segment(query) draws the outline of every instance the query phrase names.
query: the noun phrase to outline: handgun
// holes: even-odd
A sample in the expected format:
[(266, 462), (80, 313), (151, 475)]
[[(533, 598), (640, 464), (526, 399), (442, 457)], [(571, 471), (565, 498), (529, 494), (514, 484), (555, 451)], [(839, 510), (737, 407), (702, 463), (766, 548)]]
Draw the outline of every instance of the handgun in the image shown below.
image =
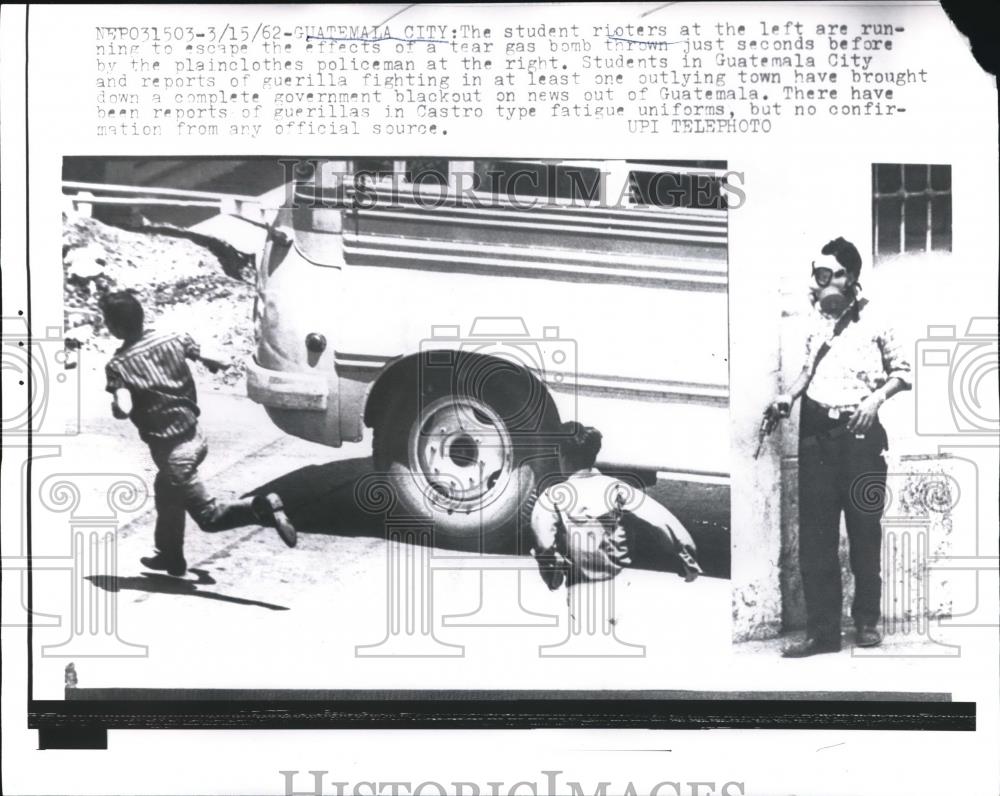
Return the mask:
[(763, 447), (764, 441), (773, 431), (782, 417), (787, 417), (791, 406), (777, 403), (772, 403), (765, 410), (758, 431), (758, 443), (754, 455), (754, 460), (758, 459)]

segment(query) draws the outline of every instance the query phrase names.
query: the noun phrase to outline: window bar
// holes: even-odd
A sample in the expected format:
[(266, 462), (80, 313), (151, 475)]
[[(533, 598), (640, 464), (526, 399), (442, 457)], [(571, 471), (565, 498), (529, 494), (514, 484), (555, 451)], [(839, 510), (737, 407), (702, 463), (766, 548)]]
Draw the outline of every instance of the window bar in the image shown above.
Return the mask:
[[(874, 238), (873, 251), (875, 257), (886, 256), (890, 253), (880, 251), (879, 232), (882, 226), (881, 211), (881, 200), (892, 197), (900, 199), (901, 203), (898, 225), (900, 234), (899, 253), (906, 253), (906, 202), (922, 197), (928, 204), (925, 214), (926, 225), (923, 250), (929, 252), (934, 250), (933, 224), (934, 220), (933, 199), (940, 196), (948, 196), (952, 193), (949, 179), (949, 187), (936, 190), (930, 182), (932, 164), (913, 166), (927, 168), (927, 187), (921, 190), (907, 191), (905, 187), (905, 164), (899, 164), (901, 185), (896, 191), (882, 192), (878, 190), (878, 179), (877, 172), (873, 178), (873, 232)], [(950, 233), (943, 248), (948, 250), (950, 246)]]
[(925, 247), (926, 253), (932, 250), (932, 202), (934, 194), (931, 179), (931, 165), (927, 164), (927, 189), (926, 224)]
[(900, 182), (903, 199), (900, 204), (900, 231), (899, 254), (905, 253), (905, 234), (906, 230), (905, 213), (906, 206), (905, 179), (905, 165), (900, 165)]
[[(877, 190), (877, 182), (873, 200), (873, 221), (874, 225), (873, 234), (874, 239), (873, 252), (874, 259), (879, 259), (879, 226), (880, 204), (881, 197)], [(876, 178), (873, 175), (873, 180)]]

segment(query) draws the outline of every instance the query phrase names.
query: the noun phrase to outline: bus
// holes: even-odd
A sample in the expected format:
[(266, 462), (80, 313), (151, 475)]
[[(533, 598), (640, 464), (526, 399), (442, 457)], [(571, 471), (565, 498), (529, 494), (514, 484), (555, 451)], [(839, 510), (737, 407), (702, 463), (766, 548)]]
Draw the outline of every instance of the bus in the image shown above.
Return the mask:
[(598, 467), (675, 481), (706, 484), (725, 490), (727, 523), (729, 465), (727, 175), (724, 162), (389, 159), (307, 158), (284, 162), (288, 176), (287, 195), (270, 228), (258, 272), (254, 313), (255, 355), (247, 365), (247, 392), (286, 433), (331, 446), (361, 441), (370, 428), (374, 469), (390, 476), (402, 509), (432, 516), (437, 541), (482, 548), (510, 533), (553, 468), (552, 444), (561, 424), (572, 419), (601, 429), (604, 441)]

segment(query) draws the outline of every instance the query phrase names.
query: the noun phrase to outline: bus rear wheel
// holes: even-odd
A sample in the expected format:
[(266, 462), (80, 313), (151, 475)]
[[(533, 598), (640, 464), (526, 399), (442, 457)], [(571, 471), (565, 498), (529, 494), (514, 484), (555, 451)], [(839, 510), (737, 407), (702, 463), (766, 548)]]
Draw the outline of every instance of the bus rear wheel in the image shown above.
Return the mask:
[(386, 474), (397, 502), (392, 511), (402, 516), (428, 517), (433, 523), (435, 545), (487, 552), (524, 552), (536, 487), (544, 475), (555, 467), (554, 453), (541, 444), (542, 437), (528, 428), (510, 423), (510, 402), (502, 395), (493, 395), (488, 399), (461, 394), (445, 394), (422, 401), (420, 407), (395, 407), (387, 411), (375, 428), (373, 455), (376, 471)]

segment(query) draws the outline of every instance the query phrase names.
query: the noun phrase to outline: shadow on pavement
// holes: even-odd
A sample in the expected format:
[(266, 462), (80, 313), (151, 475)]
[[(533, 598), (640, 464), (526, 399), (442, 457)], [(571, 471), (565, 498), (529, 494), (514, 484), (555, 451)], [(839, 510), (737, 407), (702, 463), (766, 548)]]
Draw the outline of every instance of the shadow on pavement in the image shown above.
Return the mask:
[[(283, 475), (253, 490), (252, 495), (275, 492), (281, 497), (288, 515), (298, 530), (304, 532), (359, 537), (385, 538), (385, 515), (369, 513), (359, 506), (355, 498), (355, 487), (359, 479), (373, 472), (371, 457), (364, 457), (306, 466)], [(709, 577), (730, 578), (729, 508), (729, 488), (681, 482), (649, 487), (649, 494), (667, 506), (687, 527), (698, 546), (700, 563)], [(639, 538), (636, 545), (635, 567), (660, 571), (679, 572), (676, 559), (659, 556), (653, 542)], [(494, 550), (489, 552), (513, 554), (513, 542), (510, 551)]]
[(201, 591), (198, 586), (213, 586), (216, 582), (205, 570), (192, 568), (187, 571), (197, 576), (195, 581), (157, 573), (143, 573), (138, 577), (92, 576), (86, 576), (94, 585), (109, 592), (118, 593), (122, 591), (130, 591), (191, 596), (243, 605), (260, 607), (272, 610), (284, 611), (289, 609), (285, 606), (208, 591)]

